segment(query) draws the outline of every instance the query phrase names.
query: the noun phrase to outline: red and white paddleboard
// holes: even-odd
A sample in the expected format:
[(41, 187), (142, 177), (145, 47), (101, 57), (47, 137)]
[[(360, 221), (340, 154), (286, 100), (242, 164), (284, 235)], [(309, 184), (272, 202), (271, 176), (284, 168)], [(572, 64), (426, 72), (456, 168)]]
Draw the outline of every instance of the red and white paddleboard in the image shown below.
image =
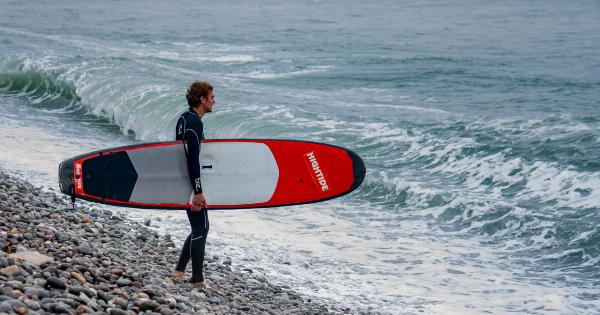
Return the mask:
[[(200, 160), (202, 188), (210, 209), (234, 209), (272, 207), (317, 202), (339, 197), (356, 189), (363, 181), (365, 174), (365, 164), (356, 153), (343, 148), (326, 144), (311, 142), (283, 140), (226, 139), (226, 140), (202, 140)], [(62, 192), (74, 197), (96, 202), (127, 207), (174, 209), (190, 209), (190, 198), (193, 192), (188, 173), (185, 153), (182, 141), (174, 141), (127, 146), (97, 151), (72, 158), (61, 163), (59, 169), (60, 188)]]

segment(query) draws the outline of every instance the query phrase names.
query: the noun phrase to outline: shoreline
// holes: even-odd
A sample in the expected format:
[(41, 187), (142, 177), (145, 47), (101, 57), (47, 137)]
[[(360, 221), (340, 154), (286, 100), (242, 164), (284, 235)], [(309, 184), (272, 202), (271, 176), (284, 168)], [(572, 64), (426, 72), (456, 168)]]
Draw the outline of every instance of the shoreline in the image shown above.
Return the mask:
[[(140, 223), (127, 219), (124, 215), (79, 204), (73, 209), (67, 198), (51, 192), (45, 192), (26, 181), (7, 175), (0, 167), (0, 285), (0, 312), (27, 314), (61, 313), (134, 314), (148, 312), (157, 314), (305, 314), (372, 313), (314, 301), (292, 290), (272, 284), (262, 276), (246, 268), (243, 272), (232, 269), (230, 259), (207, 255), (205, 259), (205, 276), (210, 286), (209, 290), (193, 287), (190, 283), (173, 279), (171, 272), (179, 256), (180, 248), (175, 245), (169, 234), (161, 235)], [(188, 264), (186, 280), (192, 265)]]

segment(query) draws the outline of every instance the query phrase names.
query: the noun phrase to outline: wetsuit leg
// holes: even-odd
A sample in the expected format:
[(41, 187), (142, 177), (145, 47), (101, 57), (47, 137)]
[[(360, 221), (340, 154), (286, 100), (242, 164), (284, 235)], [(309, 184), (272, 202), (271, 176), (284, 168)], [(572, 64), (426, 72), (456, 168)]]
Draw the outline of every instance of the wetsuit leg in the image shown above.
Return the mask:
[(190, 246), (191, 236), (193, 235), (189, 234), (184, 243), (180, 257), (176, 267), (175, 270), (181, 272), (185, 272), (186, 266), (190, 259)]
[(180, 271), (184, 271), (190, 257), (192, 261), (192, 277), (191, 281), (194, 282), (204, 281), (203, 272), (203, 265), (205, 250), (206, 238), (208, 233), (209, 227), (207, 212), (206, 210), (194, 212), (188, 210), (187, 213), (190, 224), (192, 229), (191, 233), (185, 241), (179, 261), (176, 270)]

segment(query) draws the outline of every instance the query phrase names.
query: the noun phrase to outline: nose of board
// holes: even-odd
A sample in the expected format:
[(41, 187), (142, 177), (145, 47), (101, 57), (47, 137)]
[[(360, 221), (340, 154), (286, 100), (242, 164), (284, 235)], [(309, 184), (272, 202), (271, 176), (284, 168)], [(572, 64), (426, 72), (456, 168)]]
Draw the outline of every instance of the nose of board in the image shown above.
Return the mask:
[(353, 170), (354, 180), (350, 190), (351, 191), (355, 190), (356, 188), (360, 186), (363, 181), (365, 177), (366, 172), (366, 168), (364, 162), (360, 157), (359, 155), (354, 152), (350, 150), (346, 150), (352, 161), (353, 166)]

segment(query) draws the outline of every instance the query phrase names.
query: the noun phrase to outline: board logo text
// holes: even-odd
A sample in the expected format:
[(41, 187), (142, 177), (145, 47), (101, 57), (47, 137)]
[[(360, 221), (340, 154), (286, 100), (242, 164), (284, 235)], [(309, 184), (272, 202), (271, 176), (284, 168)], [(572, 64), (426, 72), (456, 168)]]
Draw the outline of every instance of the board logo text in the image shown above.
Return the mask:
[(321, 191), (325, 191), (329, 190), (328, 184), (316, 158), (314, 151), (312, 151), (305, 154), (306, 157), (308, 162), (309, 168), (311, 168), (313, 172), (312, 175), (315, 182), (319, 184), (321, 188)]
[(76, 188), (77, 190), (81, 190), (83, 188), (81, 174), (82, 176), (82, 167), (80, 163), (75, 163), (75, 180)]

